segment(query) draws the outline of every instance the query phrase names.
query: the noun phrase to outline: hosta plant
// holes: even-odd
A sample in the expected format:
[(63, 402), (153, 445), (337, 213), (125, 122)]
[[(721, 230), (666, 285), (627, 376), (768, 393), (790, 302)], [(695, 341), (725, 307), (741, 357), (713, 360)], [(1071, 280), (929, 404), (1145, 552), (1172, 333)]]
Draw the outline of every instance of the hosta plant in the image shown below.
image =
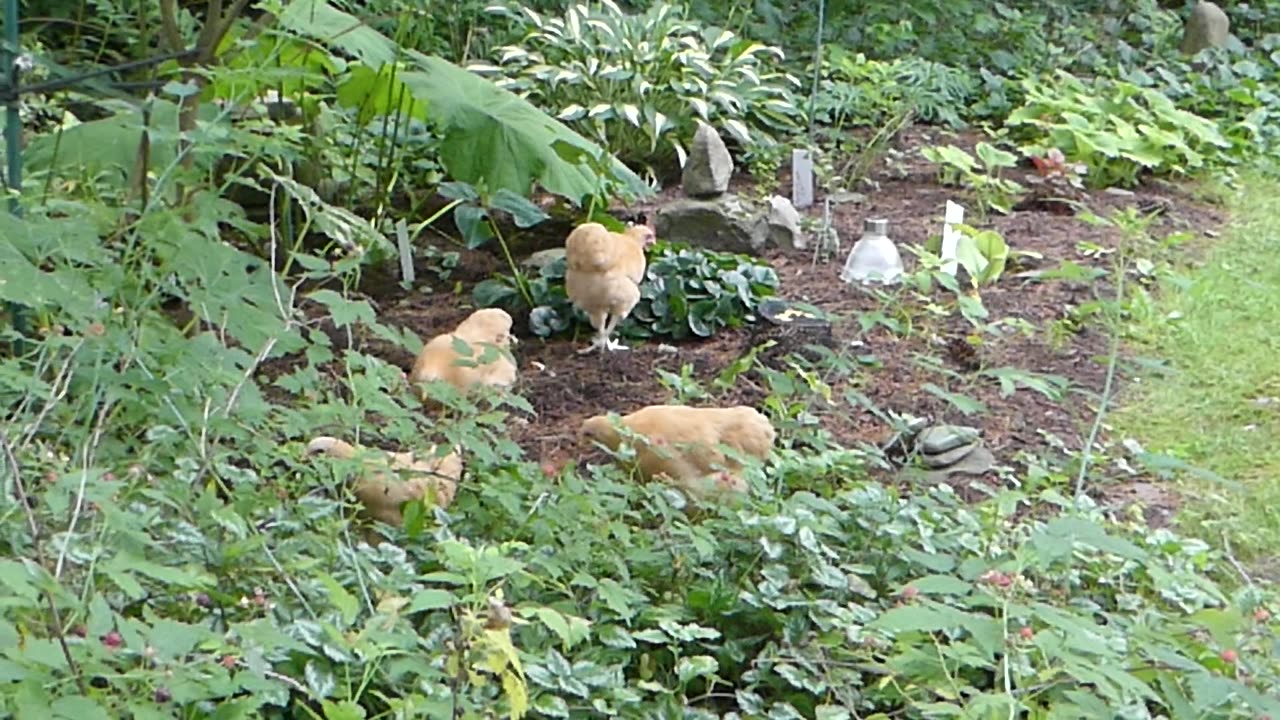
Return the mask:
[[(630, 338), (668, 337), (675, 339), (711, 336), (721, 329), (754, 321), (760, 301), (775, 294), (780, 280), (771, 266), (748, 256), (695, 249), (683, 244), (659, 242), (650, 253), (640, 302), (619, 328), (619, 335)], [(565, 294), (564, 284), (565, 260), (559, 259), (545, 266), (537, 277), (528, 282), (533, 305), (529, 313), (530, 330), (537, 336), (548, 337), (569, 329), (576, 322), (587, 324), (586, 316), (574, 307)], [(473, 296), (477, 306), (500, 306), (520, 312), (521, 298), (514, 280), (505, 276), (484, 281), (475, 288)]]
[(521, 44), (499, 48), (494, 63), (472, 63), (470, 70), (495, 79), (500, 86), (517, 93), (588, 137), (595, 139), (632, 167), (671, 168), (673, 159), (684, 163), (684, 143), (692, 135), (698, 120), (708, 122), (747, 147), (771, 144), (775, 133), (795, 128), (799, 114), (791, 94), (800, 81), (779, 69), (784, 57), (781, 49), (754, 42), (719, 27), (703, 28), (688, 19), (681, 7), (661, 2), (641, 14), (627, 14), (611, 0), (593, 4), (572, 4), (561, 18), (544, 15), (524, 7), (494, 7), (491, 11), (504, 14), (525, 30)]
[(1144, 171), (1157, 175), (1184, 175), (1229, 161), (1230, 145), (1215, 122), (1180, 109), (1163, 93), (1122, 81), (1099, 80), (1089, 84), (1061, 70), (1051, 79), (1025, 79), (1026, 103), (1011, 114), (1006, 123), (1023, 134), (1032, 144), (1028, 149), (1035, 152), (1053, 147), (1059, 148), (1070, 162), (1082, 162), (1089, 168), (1087, 182), (1096, 188), (1115, 185), (1134, 186)]

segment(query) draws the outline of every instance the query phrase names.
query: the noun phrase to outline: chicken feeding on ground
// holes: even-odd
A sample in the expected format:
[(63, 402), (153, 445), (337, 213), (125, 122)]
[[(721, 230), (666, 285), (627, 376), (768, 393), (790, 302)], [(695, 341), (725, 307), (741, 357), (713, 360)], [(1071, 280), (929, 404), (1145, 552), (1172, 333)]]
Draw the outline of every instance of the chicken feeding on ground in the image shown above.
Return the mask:
[[(518, 341), (511, 334), (512, 318), (505, 310), (490, 308), (475, 311), (459, 324), (452, 333), (437, 335), (425, 344), (408, 374), (408, 381), (412, 384), (427, 383), (436, 380), (444, 380), (461, 392), (478, 385), (508, 387), (514, 384), (517, 376), (517, 366), (508, 349)], [(469, 348), (459, 347), (464, 344)]]
[(584, 420), (579, 434), (583, 442), (598, 442), (615, 452), (627, 439), (614, 424), (615, 420), (636, 436), (632, 443), (635, 448), (638, 470), (644, 479), (663, 479), (699, 498), (731, 492), (744, 493), (748, 483), (738, 474), (743, 466), (740, 461), (721, 450), (721, 445), (745, 458), (750, 457), (763, 461), (769, 455), (776, 438), (776, 431), (767, 417), (751, 407), (703, 408), (654, 404), (624, 416), (598, 415)]
[(455, 497), (457, 486), (463, 471), (463, 465), (457, 449), (443, 456), (437, 456), (434, 445), (422, 454), (375, 451), (361, 451), (349, 443), (331, 436), (320, 436), (309, 442), (306, 451), (308, 457), (322, 453), (335, 458), (349, 460), (361, 455), (367, 471), (357, 478), (353, 487), (353, 493), (363, 506), (365, 515), (392, 525), (401, 526), (403, 522), (401, 505), (427, 497), (441, 508), (447, 508)]
[(577, 226), (568, 236), (565, 243), (566, 259), (565, 288), (569, 300), (587, 315), (596, 333), (589, 347), (577, 351), (583, 355), (599, 348), (608, 351), (629, 349), (611, 337), (621, 320), (628, 316), (640, 300), (640, 287), (646, 271), (645, 249), (656, 242), (654, 231), (644, 224), (629, 225), (623, 233), (611, 232), (602, 224), (592, 222)]

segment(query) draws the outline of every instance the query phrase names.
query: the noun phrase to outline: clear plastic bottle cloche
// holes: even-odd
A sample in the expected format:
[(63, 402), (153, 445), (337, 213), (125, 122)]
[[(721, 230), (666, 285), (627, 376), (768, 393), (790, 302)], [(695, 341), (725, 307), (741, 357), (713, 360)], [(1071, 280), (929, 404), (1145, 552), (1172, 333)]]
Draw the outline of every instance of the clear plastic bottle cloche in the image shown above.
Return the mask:
[(902, 259), (896, 246), (887, 235), (887, 219), (866, 219), (862, 236), (852, 247), (840, 275), (841, 280), (847, 283), (866, 283), (876, 281), (886, 284), (893, 284), (901, 281), (904, 270)]

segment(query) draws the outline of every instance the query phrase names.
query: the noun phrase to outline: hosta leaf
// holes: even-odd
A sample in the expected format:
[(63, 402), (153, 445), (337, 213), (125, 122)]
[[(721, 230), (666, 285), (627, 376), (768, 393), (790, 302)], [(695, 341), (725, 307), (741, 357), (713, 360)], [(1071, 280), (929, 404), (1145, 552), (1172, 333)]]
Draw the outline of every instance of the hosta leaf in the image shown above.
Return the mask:
[(557, 115), (557, 119), (565, 121), (571, 121), (576, 120), (586, 115), (587, 109), (581, 105), (574, 103), (562, 109)]
[(726, 131), (744, 145), (749, 145), (751, 142), (751, 132), (744, 123), (736, 119), (725, 119), (724, 126)]

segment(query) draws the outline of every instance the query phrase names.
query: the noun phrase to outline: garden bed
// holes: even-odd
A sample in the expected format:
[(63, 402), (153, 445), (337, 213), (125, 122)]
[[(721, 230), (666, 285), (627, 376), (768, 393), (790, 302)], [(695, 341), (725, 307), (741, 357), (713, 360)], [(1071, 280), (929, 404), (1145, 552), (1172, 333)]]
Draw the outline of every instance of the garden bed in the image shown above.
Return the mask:
[[(1017, 319), (1022, 329), (1006, 327), (998, 338), (987, 332), (978, 347), (964, 341), (975, 329), (957, 313), (934, 315), (907, 291), (891, 302), (838, 282), (839, 269), (867, 217), (884, 217), (910, 271), (915, 258), (904, 248), (940, 232), (942, 211), (948, 198), (966, 203), (961, 191), (938, 185), (932, 165), (919, 158), (918, 146), (946, 141), (971, 149), (973, 137), (939, 138), (914, 129), (898, 139), (898, 165), (880, 168), (873, 179), (880, 186), (859, 203), (833, 205), (833, 220), (843, 242), (838, 259), (814, 266), (812, 251), (770, 250), (765, 257), (779, 273), (781, 297), (813, 303), (834, 316), (835, 347), (855, 359), (860, 370), (832, 384), (832, 406), (812, 409), (841, 444), (880, 443), (890, 427), (870, 413), (840, 399), (854, 388), (879, 409), (980, 427), (999, 465), (1019, 467), (1022, 459), (1080, 448), (1093, 420), (1104, 378), (1109, 335), (1096, 318), (1071, 316), (1082, 305), (1114, 297), (1110, 254), (1119, 242), (1119, 232), (1044, 208), (988, 217), (1013, 251), (1029, 251), (1041, 257), (1015, 256), (999, 282), (980, 290), (990, 321)], [(576, 456), (576, 429), (583, 418), (612, 410), (623, 412), (673, 399), (654, 370), (678, 373), (688, 364), (696, 380), (707, 381), (760, 342), (761, 323), (720, 332), (706, 341), (632, 343), (631, 351), (580, 356), (574, 352), (586, 343), (590, 328), (579, 328), (578, 337), (536, 338), (517, 317), (519, 389), (537, 413), (527, 424), (512, 424), (513, 436), (533, 459), (558, 465)], [(436, 292), (406, 291), (386, 281), (369, 294), (383, 324), (408, 328), (424, 339), (449, 330), (470, 312), (470, 291), (474, 284), (505, 268), (496, 252), (463, 250), (456, 267)], [(1221, 212), (1168, 185), (1139, 188), (1134, 194), (1090, 192), (1084, 204), (1100, 216), (1128, 205), (1166, 208), (1148, 230), (1153, 239), (1184, 231), (1197, 235), (1222, 223)], [(986, 371), (1058, 376), (1069, 381), (1069, 389), (1058, 399), (1021, 385), (1009, 394)], [(1158, 487), (1117, 485), (1105, 491), (1119, 499), (1137, 499), (1154, 508), (1153, 523), (1167, 517), (1172, 499)], [(1094, 281), (1033, 280), (1024, 273), (1054, 269), (1066, 261), (1108, 272)], [(716, 398), (718, 403), (759, 403), (767, 393), (748, 375)], [(366, 349), (407, 370), (413, 358), (406, 350), (372, 339)], [(985, 406), (967, 415), (935, 392), (939, 388)], [(877, 312), (899, 322), (898, 330), (859, 323)], [(680, 192), (671, 188), (639, 210), (650, 212)], [(747, 192), (750, 182), (739, 176), (732, 189)], [(778, 190), (786, 194), (790, 182), (783, 171)], [(424, 260), (418, 272), (426, 281), (431, 270)], [(819, 219), (821, 202), (804, 212)], [(536, 245), (555, 246), (561, 241), (549, 237)], [(1093, 253), (1082, 253), (1082, 243), (1092, 244)], [(997, 471), (985, 479), (997, 483)]]

